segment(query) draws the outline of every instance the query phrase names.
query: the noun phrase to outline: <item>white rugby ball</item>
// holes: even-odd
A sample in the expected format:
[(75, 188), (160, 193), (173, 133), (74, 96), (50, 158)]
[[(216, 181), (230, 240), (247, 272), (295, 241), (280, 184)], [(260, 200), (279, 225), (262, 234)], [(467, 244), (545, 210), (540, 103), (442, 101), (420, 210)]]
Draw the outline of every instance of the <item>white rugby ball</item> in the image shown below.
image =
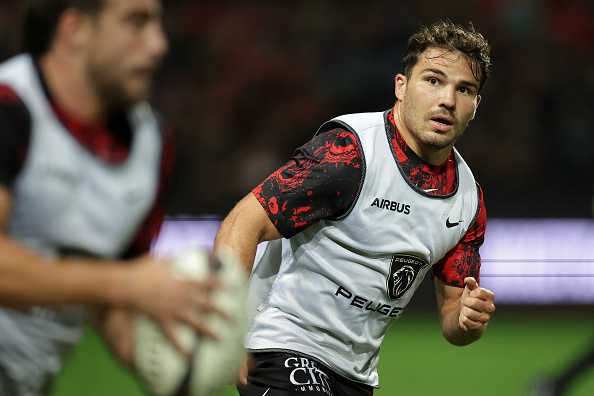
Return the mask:
[(247, 279), (244, 269), (231, 254), (220, 254), (216, 265), (212, 265), (209, 255), (205, 250), (196, 248), (185, 252), (171, 260), (171, 270), (176, 276), (197, 280), (205, 279), (211, 271), (216, 271), (224, 287), (213, 291), (212, 300), (217, 307), (228, 315), (227, 319), (213, 313), (209, 315), (206, 324), (211, 331), (217, 335), (217, 340), (200, 337), (190, 326), (180, 324), (176, 330), (179, 343), (187, 350), (193, 351), (190, 361), (183, 357), (167, 339), (158, 324), (140, 312), (136, 317), (134, 325), (135, 345), (134, 357), (138, 375), (149, 393), (155, 396), (215, 396), (235, 380), (239, 368), (243, 361), (243, 341), (247, 328), (247, 318), (245, 306), (245, 291)]

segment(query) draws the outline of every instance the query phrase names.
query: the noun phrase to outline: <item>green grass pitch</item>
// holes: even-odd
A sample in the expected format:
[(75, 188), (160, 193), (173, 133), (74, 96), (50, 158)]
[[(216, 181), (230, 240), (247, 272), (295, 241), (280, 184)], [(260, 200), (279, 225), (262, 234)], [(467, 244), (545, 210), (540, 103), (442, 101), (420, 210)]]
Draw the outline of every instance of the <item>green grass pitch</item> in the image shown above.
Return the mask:
[[(441, 335), (436, 313), (405, 312), (402, 318), (390, 329), (382, 346), (379, 366), (381, 389), (373, 393), (378, 396), (409, 395), (451, 395), (474, 394), (485, 396), (500, 396), (529, 395), (528, 385), (535, 377), (559, 370), (586, 348), (594, 346), (594, 310), (592, 306), (572, 307), (513, 307), (499, 306), (484, 338), (475, 344), (464, 347), (454, 347), (447, 343)], [(104, 347), (93, 332), (89, 331), (84, 341), (71, 357), (58, 381), (53, 396), (147, 396), (133, 377), (110, 358)], [(594, 395), (594, 367), (590, 367), (571, 387), (567, 396)], [(238, 396), (237, 392), (231, 387), (223, 396)]]

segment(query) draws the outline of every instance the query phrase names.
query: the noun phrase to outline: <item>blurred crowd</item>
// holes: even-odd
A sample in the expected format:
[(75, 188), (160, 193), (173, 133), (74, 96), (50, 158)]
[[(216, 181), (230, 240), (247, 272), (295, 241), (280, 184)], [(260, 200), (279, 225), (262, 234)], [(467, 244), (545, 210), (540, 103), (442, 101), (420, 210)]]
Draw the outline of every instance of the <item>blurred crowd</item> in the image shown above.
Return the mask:
[[(408, 36), (423, 24), (446, 18), (465, 25), (470, 21), (492, 44), (492, 73), (482, 92), (483, 97), (477, 116), (457, 145), (484, 190), (489, 217), (589, 217), (594, 193), (594, 3), (588, 0), (397, 0), (211, 1), (165, 0), (165, 25), (172, 47), (158, 79), (153, 104), (177, 135), (180, 172), (169, 208), (170, 215), (225, 215), (237, 201), (289, 158), (296, 148), (311, 138), (321, 123), (337, 115), (351, 112), (382, 111), (394, 104), (394, 76), (401, 71), (401, 60)], [(18, 52), (19, 1), (0, 0), (0, 60)]]

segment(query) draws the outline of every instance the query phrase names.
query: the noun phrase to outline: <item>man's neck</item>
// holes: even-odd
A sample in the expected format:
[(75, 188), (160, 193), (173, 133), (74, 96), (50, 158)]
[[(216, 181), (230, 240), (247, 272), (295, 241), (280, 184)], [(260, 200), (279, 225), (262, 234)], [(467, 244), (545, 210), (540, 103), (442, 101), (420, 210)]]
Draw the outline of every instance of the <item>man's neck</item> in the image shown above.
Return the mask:
[(85, 124), (91, 124), (99, 122), (105, 118), (105, 112), (98, 96), (94, 89), (90, 85), (82, 69), (82, 65), (64, 55), (59, 55), (50, 53), (39, 60), (38, 66), (46, 85), (46, 88), (51, 99), (65, 111)]

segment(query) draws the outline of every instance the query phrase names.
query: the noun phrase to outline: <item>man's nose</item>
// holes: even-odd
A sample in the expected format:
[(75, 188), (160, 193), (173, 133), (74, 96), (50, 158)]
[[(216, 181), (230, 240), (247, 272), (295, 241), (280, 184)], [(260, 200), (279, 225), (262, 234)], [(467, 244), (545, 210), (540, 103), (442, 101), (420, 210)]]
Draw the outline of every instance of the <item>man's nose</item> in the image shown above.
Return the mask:
[(152, 25), (152, 29), (149, 29), (148, 36), (148, 45), (152, 55), (155, 57), (160, 58), (164, 56), (167, 52), (169, 48), (169, 43), (161, 23), (156, 23)]
[(441, 94), (439, 98), (439, 106), (447, 108), (448, 110), (452, 110), (455, 108), (456, 102), (456, 95), (455, 88), (445, 87), (441, 90)]

